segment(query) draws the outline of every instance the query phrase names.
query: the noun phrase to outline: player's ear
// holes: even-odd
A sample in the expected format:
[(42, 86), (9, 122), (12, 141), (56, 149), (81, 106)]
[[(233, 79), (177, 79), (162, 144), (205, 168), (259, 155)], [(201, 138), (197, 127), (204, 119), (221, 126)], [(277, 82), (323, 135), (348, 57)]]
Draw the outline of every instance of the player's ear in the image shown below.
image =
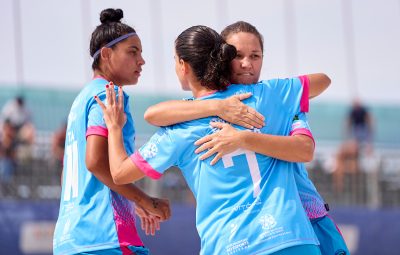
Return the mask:
[(181, 70), (183, 74), (185, 74), (189, 73), (191, 69), (190, 65), (186, 62), (184, 60), (180, 59)]
[(103, 47), (100, 52), (101, 59), (108, 61), (111, 58), (112, 50), (111, 48)]

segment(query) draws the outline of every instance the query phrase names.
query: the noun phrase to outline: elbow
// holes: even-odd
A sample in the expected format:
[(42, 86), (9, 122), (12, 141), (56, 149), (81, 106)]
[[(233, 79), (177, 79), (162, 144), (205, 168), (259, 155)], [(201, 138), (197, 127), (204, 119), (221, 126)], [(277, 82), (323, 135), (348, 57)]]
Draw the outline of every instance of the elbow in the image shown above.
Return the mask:
[(302, 157), (302, 162), (307, 163), (312, 161), (314, 157), (314, 153), (312, 152), (310, 153), (305, 153)]
[(120, 178), (117, 176), (112, 175), (112, 177), (114, 184), (119, 185), (123, 185), (129, 183), (125, 181), (121, 178)]
[(297, 155), (297, 162), (307, 163), (312, 161), (314, 157), (314, 141), (310, 139), (306, 139), (308, 140), (302, 140), (301, 145), (301, 147), (299, 147), (299, 152)]
[(307, 152), (303, 152), (297, 156), (297, 158), (296, 162), (305, 163), (311, 162), (313, 160), (314, 154), (314, 153)]
[(301, 156), (301, 162), (307, 163), (312, 161), (314, 158), (314, 144), (312, 141), (311, 143), (307, 143), (304, 147), (304, 150), (301, 152), (303, 152)]
[(144, 115), (144, 119), (150, 124), (155, 126), (159, 126), (157, 122), (156, 113), (155, 114), (154, 108), (155, 107), (151, 106), (145, 111)]
[(322, 76), (323, 84), (325, 85), (325, 89), (329, 87), (331, 83), (331, 80), (329, 76), (323, 73), (321, 74)]
[(128, 183), (125, 179), (121, 177), (122, 175), (121, 176), (121, 171), (119, 169), (115, 170), (111, 168), (110, 171), (113, 183), (117, 185), (123, 185)]
[(100, 160), (96, 160), (95, 158), (91, 157), (87, 157), (86, 160), (86, 167), (91, 173), (95, 174), (97, 173), (99, 168), (100, 168)]
[(119, 185), (123, 185), (135, 182), (137, 179), (135, 175), (129, 170), (125, 168), (124, 170), (123, 166), (121, 166), (117, 168), (111, 168), (110, 170), (112, 179), (114, 184)]

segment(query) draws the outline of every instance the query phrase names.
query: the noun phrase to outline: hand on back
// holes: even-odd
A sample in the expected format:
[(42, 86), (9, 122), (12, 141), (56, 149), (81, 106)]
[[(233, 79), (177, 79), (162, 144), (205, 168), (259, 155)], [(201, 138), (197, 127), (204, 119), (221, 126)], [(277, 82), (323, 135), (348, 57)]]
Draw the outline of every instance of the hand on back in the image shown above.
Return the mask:
[(264, 116), (259, 113), (254, 109), (246, 105), (242, 101), (252, 96), (251, 92), (243, 94), (235, 95), (221, 101), (220, 106), (219, 117), (233, 124), (239, 125), (247, 128), (251, 129), (255, 127), (258, 128), (262, 128), (264, 125), (264, 120), (265, 120)]

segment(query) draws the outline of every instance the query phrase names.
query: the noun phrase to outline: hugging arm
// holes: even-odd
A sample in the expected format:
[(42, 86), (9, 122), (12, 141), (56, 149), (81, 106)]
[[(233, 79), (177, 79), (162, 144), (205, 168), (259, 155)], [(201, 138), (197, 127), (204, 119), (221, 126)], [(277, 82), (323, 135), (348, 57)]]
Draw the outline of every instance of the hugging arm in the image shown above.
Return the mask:
[(212, 116), (217, 116), (229, 122), (248, 128), (254, 128), (252, 127), (261, 128), (264, 124), (264, 117), (252, 108), (242, 103), (241, 101), (252, 96), (250, 92), (245, 94), (235, 95), (223, 100), (190, 100), (192, 101), (176, 100), (163, 102), (149, 107), (145, 113), (144, 117), (146, 121), (155, 126), (166, 126), (186, 121)]
[[(147, 109), (144, 115), (145, 120), (151, 124), (157, 126), (166, 126), (186, 121), (212, 116), (217, 116), (233, 124), (236, 124), (251, 129), (252, 127), (261, 128), (264, 124), (264, 117), (252, 108), (245, 105), (241, 101), (251, 96), (251, 93), (236, 95), (223, 100), (194, 100), (190, 101), (178, 100), (167, 101), (152, 106)], [(328, 88), (331, 82), (330, 78), (324, 73), (306, 74), (309, 81), (309, 97), (310, 99), (318, 96)]]
[(215, 154), (215, 156), (211, 162), (212, 165), (216, 163), (221, 157), (238, 149), (241, 148), (249, 150), (271, 157), (291, 162), (308, 162), (313, 159), (314, 147), (314, 141), (309, 137), (304, 135), (282, 136), (273, 135), (250, 132), (246, 130), (239, 131), (227, 123), (214, 122), (211, 125), (216, 128), (220, 129), (218, 132), (204, 137), (196, 141), (195, 145), (199, 146), (195, 152), (200, 153), (207, 150), (199, 159), (205, 159)]
[[(200, 158), (204, 159), (216, 154), (211, 164), (215, 164), (222, 156), (239, 148), (245, 148), (259, 153), (268, 156), (282, 160), (293, 162), (308, 162), (313, 159), (314, 149), (314, 143), (313, 139), (305, 135), (281, 136), (238, 131), (233, 128), (229, 124), (213, 123), (213, 126), (221, 129), (219, 132), (205, 137), (195, 143), (200, 146), (195, 152), (199, 153), (207, 149), (208, 151)], [(145, 119), (155, 125), (168, 125), (203, 117), (217, 115), (223, 119), (235, 124), (243, 126), (247, 128), (251, 127), (229, 120), (227, 116), (218, 115), (218, 110), (224, 109), (221, 102), (231, 100), (231, 105), (237, 102), (237, 105), (231, 109), (242, 107), (245, 105), (239, 101), (243, 100), (239, 98), (230, 98), (223, 100), (215, 100), (220, 102), (209, 102), (214, 100), (189, 101), (173, 101), (165, 102), (153, 106), (148, 109), (145, 114)], [(318, 96), (328, 88), (331, 82), (330, 78), (325, 73), (316, 73), (306, 75), (309, 85), (309, 99)], [(239, 115), (235, 118), (240, 119), (248, 110), (242, 110), (242, 112), (238, 111)], [(260, 113), (249, 107), (253, 113)], [(224, 111), (230, 115), (234, 115), (232, 112)], [(218, 107), (217, 103), (221, 103)], [(190, 112), (195, 111), (196, 113)], [(216, 106), (211, 105), (216, 104)]]

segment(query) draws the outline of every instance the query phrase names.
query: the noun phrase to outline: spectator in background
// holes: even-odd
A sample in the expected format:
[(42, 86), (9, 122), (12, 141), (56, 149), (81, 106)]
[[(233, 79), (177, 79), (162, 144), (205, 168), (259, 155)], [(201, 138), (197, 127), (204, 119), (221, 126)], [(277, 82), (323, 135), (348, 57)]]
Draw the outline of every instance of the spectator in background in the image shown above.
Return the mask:
[(21, 96), (16, 96), (15, 98), (7, 102), (2, 109), (1, 113), (2, 123), (4, 119), (5, 120), (9, 120), (12, 125), (18, 130), (28, 123), (31, 122), (31, 116), (30, 112), (25, 106), (25, 101), (23, 97)]
[(355, 141), (357, 146), (363, 149), (366, 149), (367, 153), (372, 152), (372, 136), (373, 130), (372, 119), (370, 114), (366, 107), (362, 105), (358, 99), (354, 100), (353, 105), (349, 113), (347, 121), (347, 130), (349, 135), (349, 139)]
[(372, 147), (373, 125), (371, 116), (367, 108), (357, 99), (355, 99), (347, 116), (346, 123), (346, 141), (340, 146), (339, 151), (336, 156), (336, 164), (334, 170), (334, 185), (337, 192), (343, 191), (343, 177), (345, 173), (356, 174), (359, 170), (360, 154), (364, 153), (370, 155), (373, 151)]
[(12, 179), (15, 169), (16, 142), (16, 128), (12, 125), (10, 120), (6, 119), (1, 127), (0, 138), (0, 185), (2, 188), (1, 192), (7, 192), (6, 188), (7, 189)]
[(15, 98), (7, 102), (2, 109), (1, 114), (1, 122), (3, 126), (6, 119), (15, 129), (16, 133), (15, 137), (17, 146), (17, 158), (21, 160), (29, 159), (31, 156), (31, 147), (34, 142), (35, 134), (35, 129), (33, 124), (31, 120), (31, 115), (30, 111), (26, 107), (24, 98), (21, 96), (16, 96)]

